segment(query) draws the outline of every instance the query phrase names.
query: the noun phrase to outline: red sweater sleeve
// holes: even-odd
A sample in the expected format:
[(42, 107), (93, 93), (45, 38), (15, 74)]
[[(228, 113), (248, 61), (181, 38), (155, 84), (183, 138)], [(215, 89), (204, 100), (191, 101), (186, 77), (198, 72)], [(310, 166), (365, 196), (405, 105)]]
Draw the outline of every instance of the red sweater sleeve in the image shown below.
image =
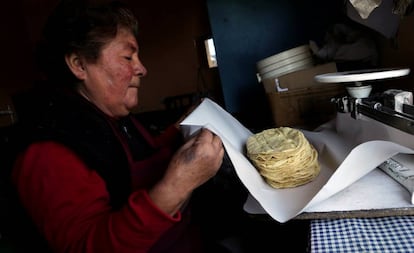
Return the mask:
[(28, 211), (37, 226), (55, 252), (74, 252), (96, 253), (115, 252), (119, 253), (140, 252), (146, 252), (164, 232), (181, 219), (180, 213), (172, 217), (159, 210), (151, 201), (145, 190), (134, 191), (130, 196), (128, 202), (120, 211), (113, 211), (109, 205), (109, 195), (105, 187), (105, 183), (96, 172), (89, 169), (74, 153), (64, 146), (53, 142), (33, 143), (18, 160), (12, 174), (12, 178), (17, 189), (23, 205)]

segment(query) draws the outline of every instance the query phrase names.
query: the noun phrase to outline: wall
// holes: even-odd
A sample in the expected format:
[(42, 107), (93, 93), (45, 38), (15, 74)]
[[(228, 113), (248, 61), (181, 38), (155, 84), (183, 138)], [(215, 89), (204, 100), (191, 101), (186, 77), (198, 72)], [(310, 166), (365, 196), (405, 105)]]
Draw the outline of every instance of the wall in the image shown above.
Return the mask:
[[(0, 28), (3, 34), (0, 43), (0, 47), (2, 51), (2, 59), (0, 71), (1, 76), (0, 95), (0, 111), (6, 111), (9, 107), (13, 109), (13, 105), (11, 95), (21, 90), (26, 89), (31, 85), (34, 75), (32, 56), (34, 44), (33, 35), (36, 31), (39, 18), (34, 19), (29, 22), (26, 18), (26, 11), (33, 6), (26, 6), (24, 1), (6, 1), (0, 9)], [(0, 126), (6, 125), (13, 123), (13, 119), (8, 115), (0, 115)], [(33, 13), (38, 15), (42, 12), (37, 8), (33, 8)]]
[(244, 124), (254, 127), (259, 123), (270, 123), (270, 113), (263, 87), (257, 82), (256, 73), (256, 62), (262, 59), (285, 50), (308, 43), (310, 39), (320, 42), (323, 38), (327, 27), (340, 18), (339, 11), (340, 1), (300, 1), (296, 0), (288, 1), (278, 1), (260, 0), (256, 1), (238, 0), (208, 0), (207, 4), (211, 27), (216, 46), (217, 58), (223, 93), (225, 106), (228, 111), (238, 116)]
[(383, 37), (378, 38), (379, 43), (381, 52), (381, 63), (383, 67), (395, 68), (396, 67), (410, 68), (411, 70), (409, 75), (398, 79), (392, 80), (388, 80), (386, 84), (389, 86), (398, 87), (405, 90), (409, 91), (414, 92), (414, 45), (414, 35), (413, 31), (414, 23), (414, 12), (408, 16), (403, 17), (400, 22), (400, 23), (396, 37), (391, 39), (387, 39)]
[(210, 92), (215, 99), (221, 101), (221, 89), (217, 69), (208, 69), (204, 63), (206, 60), (199, 50), (200, 40), (211, 33), (205, 2), (201, 0), (185, 0), (183, 1), (166, 1), (161, 4), (156, 4), (152, 1), (129, 1), (139, 18), (140, 24), (140, 56), (148, 70), (148, 74), (144, 79), (141, 91), (139, 111), (147, 111), (155, 109), (159, 109), (163, 98), (170, 96), (178, 95), (196, 91), (203, 93)]

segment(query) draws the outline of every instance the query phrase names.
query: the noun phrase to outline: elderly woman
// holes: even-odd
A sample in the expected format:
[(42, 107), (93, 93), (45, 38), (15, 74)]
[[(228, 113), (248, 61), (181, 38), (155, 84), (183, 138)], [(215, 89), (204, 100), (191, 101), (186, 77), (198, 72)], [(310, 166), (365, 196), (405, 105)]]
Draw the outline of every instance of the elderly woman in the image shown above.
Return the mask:
[(193, 191), (214, 176), (222, 165), (224, 150), (220, 138), (204, 129), (186, 143), (181, 143), (181, 136), (176, 124), (165, 130), (161, 136), (152, 137), (129, 111), (138, 104), (141, 79), (148, 73), (139, 57), (139, 46), (137, 42), (137, 20), (130, 11), (119, 3), (112, 3), (104, 5), (88, 5), (86, 0), (75, 4), (62, 1), (50, 17), (44, 31), (44, 40), (39, 54), (42, 68), (45, 72), (47, 88), (37, 94), (44, 100), (33, 106), (39, 114), (26, 130), (29, 134), (12, 171), (12, 181), (23, 209), (51, 252), (95, 253), (114, 252), (201, 252), (199, 233), (190, 218), (189, 198)]

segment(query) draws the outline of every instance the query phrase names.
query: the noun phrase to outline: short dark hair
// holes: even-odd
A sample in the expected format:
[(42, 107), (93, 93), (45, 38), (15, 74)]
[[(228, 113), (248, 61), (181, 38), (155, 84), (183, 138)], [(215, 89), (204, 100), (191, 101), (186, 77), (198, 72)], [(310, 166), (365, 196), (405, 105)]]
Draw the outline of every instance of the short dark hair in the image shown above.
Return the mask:
[(61, 0), (49, 17), (44, 28), (42, 41), (39, 44), (36, 57), (39, 69), (45, 75), (48, 80), (55, 81), (67, 85), (72, 85), (78, 81), (66, 64), (65, 59), (65, 55), (72, 53), (76, 53), (83, 57), (90, 62), (95, 62), (100, 55), (103, 45), (115, 37), (119, 29), (128, 29), (137, 39), (138, 33), (138, 21), (130, 9), (124, 4), (118, 1), (114, 1), (103, 3), (93, 3), (83, 0)]

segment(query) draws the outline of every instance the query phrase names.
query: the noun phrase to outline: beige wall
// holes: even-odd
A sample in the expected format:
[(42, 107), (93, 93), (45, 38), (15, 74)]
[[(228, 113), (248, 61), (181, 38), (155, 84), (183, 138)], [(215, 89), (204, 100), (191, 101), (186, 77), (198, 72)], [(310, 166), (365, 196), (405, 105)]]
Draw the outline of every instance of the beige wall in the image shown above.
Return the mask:
[(140, 105), (137, 111), (147, 111), (157, 109), (162, 109), (162, 99), (169, 96), (173, 96), (193, 92), (199, 90), (203, 86), (202, 79), (206, 80), (208, 89), (213, 90), (217, 93), (220, 89), (217, 76), (217, 69), (210, 70), (205, 67), (200, 68), (200, 60), (206, 60), (201, 59), (196, 44), (196, 40), (202, 36), (210, 33), (210, 29), (206, 7), (204, 1), (200, 0), (187, 0), (183, 1), (164, 1), (161, 5), (152, 1), (141, 1), (138, 5), (138, 1), (130, 1), (138, 17), (140, 24), (140, 55), (142, 60), (148, 71), (148, 75), (143, 80), (143, 86), (140, 92)]

